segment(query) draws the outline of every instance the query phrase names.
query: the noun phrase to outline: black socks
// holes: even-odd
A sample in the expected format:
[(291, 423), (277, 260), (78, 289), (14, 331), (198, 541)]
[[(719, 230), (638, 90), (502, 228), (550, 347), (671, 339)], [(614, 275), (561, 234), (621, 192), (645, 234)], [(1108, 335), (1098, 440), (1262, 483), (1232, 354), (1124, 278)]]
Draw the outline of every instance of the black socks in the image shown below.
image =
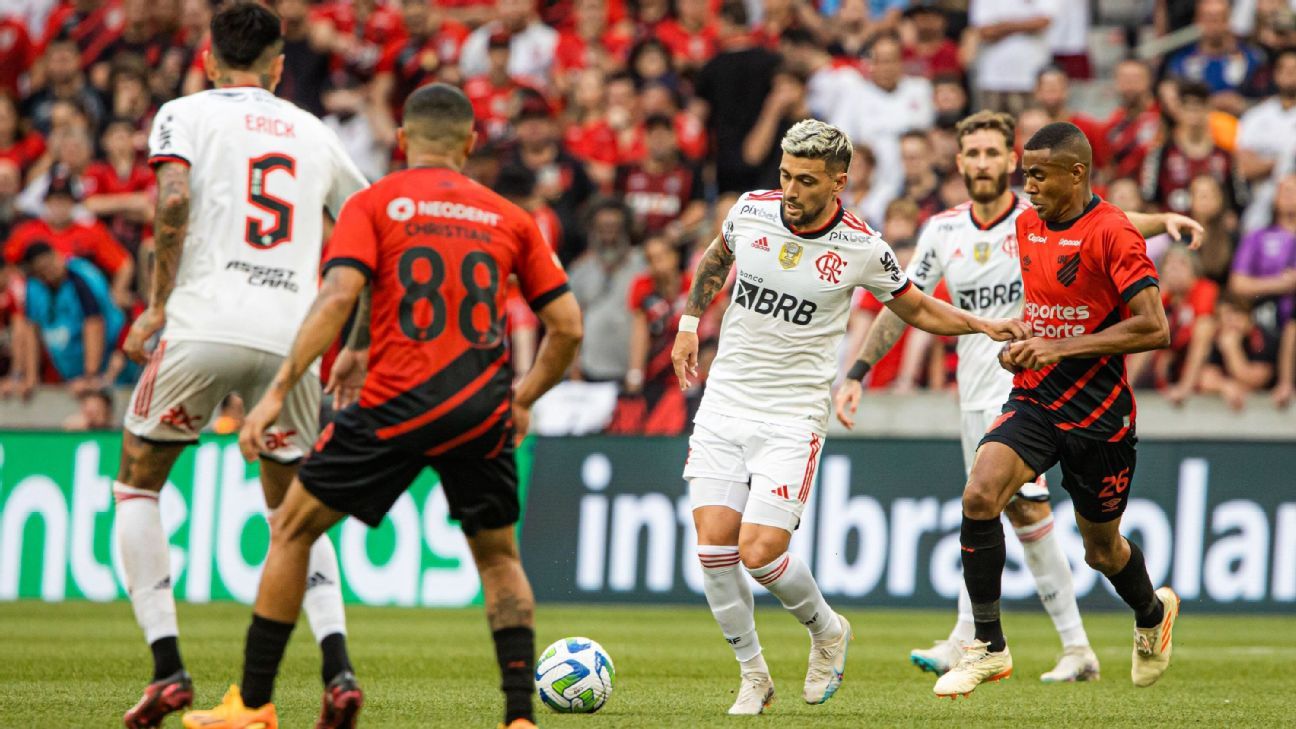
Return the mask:
[(244, 671), (241, 688), (244, 704), (252, 709), (270, 702), (277, 671), (294, 627), (294, 623), (286, 623), (264, 618), (254, 613), (251, 625), (248, 630), (245, 646)]
[(964, 515), (962, 522), (960, 538), (962, 563), (965, 582), (971, 599), (976, 635), (976, 639), (987, 643), (991, 652), (1003, 651), (1006, 644), (1000, 620), (1000, 603), (1002, 576), (1006, 559), (1003, 529), (999, 518), (977, 520)]
[(1160, 624), (1164, 616), (1164, 607), (1161, 601), (1156, 595), (1147, 572), (1142, 550), (1134, 543), (1126, 539), (1130, 549), (1130, 558), (1126, 565), (1116, 573), (1107, 577), (1122, 600), (1134, 610), (1136, 618), (1136, 625), (1141, 628), (1153, 628)]
[(519, 718), (533, 720), (534, 668), (534, 630), (528, 627), (511, 627), (493, 631), (493, 638), (502, 678), (501, 688), (505, 695), (505, 712), (504, 721), (506, 725)]
[(339, 674), (353, 670), (349, 660), (345, 635), (341, 633), (334, 633), (325, 637), (319, 644), (322, 656), (322, 680), (326, 687)]
[(153, 655), (154, 668), (153, 681), (161, 680), (183, 670), (183, 664), (179, 653), (177, 636), (170, 636), (158, 640), (152, 643), (150, 647)]

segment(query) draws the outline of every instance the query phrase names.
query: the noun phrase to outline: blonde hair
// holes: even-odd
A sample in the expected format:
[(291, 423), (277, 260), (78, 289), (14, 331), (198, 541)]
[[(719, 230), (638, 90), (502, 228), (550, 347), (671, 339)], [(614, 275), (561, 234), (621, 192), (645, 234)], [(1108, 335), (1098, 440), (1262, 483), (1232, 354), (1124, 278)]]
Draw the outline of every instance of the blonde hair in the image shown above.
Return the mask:
[(807, 119), (794, 124), (785, 135), (780, 145), (783, 152), (795, 157), (824, 160), (825, 166), (838, 172), (844, 172), (849, 169), (853, 152), (853, 144), (845, 132), (834, 126), (816, 119)]

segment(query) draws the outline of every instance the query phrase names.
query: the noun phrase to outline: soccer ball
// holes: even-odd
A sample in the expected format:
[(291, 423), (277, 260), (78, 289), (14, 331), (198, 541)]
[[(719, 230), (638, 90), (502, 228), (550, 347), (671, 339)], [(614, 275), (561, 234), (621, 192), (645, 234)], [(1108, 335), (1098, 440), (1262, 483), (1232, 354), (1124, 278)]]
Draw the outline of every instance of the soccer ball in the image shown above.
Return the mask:
[(600, 709), (611, 695), (615, 679), (615, 671), (611, 658), (597, 642), (585, 637), (569, 637), (554, 642), (540, 655), (535, 674), (536, 690), (542, 702), (555, 711), (561, 713), (591, 713)]

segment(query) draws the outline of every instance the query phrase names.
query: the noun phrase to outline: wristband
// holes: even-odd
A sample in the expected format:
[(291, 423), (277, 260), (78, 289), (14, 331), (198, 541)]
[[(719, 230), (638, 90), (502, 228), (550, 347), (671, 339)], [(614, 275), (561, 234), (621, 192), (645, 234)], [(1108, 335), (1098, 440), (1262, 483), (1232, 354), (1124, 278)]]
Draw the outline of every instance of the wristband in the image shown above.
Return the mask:
[(861, 382), (871, 369), (871, 365), (863, 360), (857, 360), (850, 369), (847, 374), (847, 378)]
[(682, 333), (686, 332), (691, 333), (697, 333), (699, 322), (699, 317), (690, 315), (681, 315), (679, 324), (678, 331)]

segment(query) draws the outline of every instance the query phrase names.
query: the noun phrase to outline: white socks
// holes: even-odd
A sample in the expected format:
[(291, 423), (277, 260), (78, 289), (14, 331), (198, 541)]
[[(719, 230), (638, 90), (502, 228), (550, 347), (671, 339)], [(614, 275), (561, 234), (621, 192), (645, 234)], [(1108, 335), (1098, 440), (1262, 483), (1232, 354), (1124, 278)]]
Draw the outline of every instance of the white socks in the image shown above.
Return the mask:
[(836, 615), (827, 604), (810, 571), (803, 561), (790, 553), (786, 553), (770, 563), (757, 569), (747, 569), (753, 578), (778, 598), (785, 608), (807, 627), (814, 641), (824, 641), (836, 639), (840, 635), (841, 625)]
[(179, 635), (170, 572), (169, 546), (160, 515), (157, 492), (134, 488), (114, 480), (113, 491), (115, 506), (114, 537), (120, 553), (126, 585), (137, 621), (150, 645), (160, 639)]
[(948, 639), (960, 647), (975, 640), (975, 627), (970, 597), (964, 581), (960, 578), (959, 585), (958, 608), (958, 617), (957, 622)]
[(307, 588), (303, 601), (303, 607), (313, 634), (318, 643), (331, 634), (346, 634), (346, 626), (338, 563), (334, 546), (327, 534), (322, 534), (312, 546), (308, 567)]
[(736, 657), (743, 665), (743, 671), (766, 669), (754, 623), (754, 602), (751, 590), (740, 567), (740, 560), (737, 546), (698, 545), (697, 554), (702, 566), (704, 592), (713, 614), (726, 640), (734, 651)]
[(1052, 514), (1031, 525), (1014, 529), (1023, 547), (1027, 564), (1036, 583), (1038, 593), (1061, 638), (1064, 648), (1089, 645), (1077, 604), (1070, 565), (1053, 532), (1054, 523)]

